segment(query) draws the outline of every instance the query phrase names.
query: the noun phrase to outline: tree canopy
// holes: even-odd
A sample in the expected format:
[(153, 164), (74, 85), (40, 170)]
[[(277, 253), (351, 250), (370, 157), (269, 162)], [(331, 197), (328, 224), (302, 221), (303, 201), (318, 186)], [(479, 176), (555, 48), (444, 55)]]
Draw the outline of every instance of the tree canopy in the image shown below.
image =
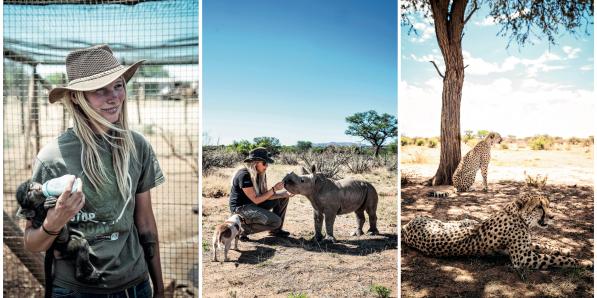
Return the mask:
[(384, 113), (380, 115), (375, 110), (369, 110), (371, 111), (357, 113), (346, 118), (346, 120), (349, 124), (348, 128), (344, 133), (348, 135), (360, 137), (371, 144), (374, 148), (376, 158), (379, 154), (379, 150), (386, 140), (397, 137), (397, 121), (395, 116)]

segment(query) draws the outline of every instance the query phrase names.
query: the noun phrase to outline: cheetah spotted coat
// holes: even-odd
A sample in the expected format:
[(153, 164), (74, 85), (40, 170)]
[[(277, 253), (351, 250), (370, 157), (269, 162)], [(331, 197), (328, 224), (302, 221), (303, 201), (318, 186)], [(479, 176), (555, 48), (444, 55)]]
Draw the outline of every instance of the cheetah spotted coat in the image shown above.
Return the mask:
[(452, 178), (453, 185), (458, 192), (468, 191), (473, 184), (478, 170), (481, 169), (483, 180), (484, 191), (487, 191), (487, 173), (489, 162), (491, 157), (490, 153), (492, 144), (501, 143), (501, 137), (498, 133), (490, 132), (485, 139), (476, 144), (472, 150), (471, 150), (462, 158), (455, 171)]
[(552, 216), (549, 210), (549, 202), (546, 197), (537, 195), (524, 195), (508, 205), (502, 210), (484, 221), (479, 222), (467, 219), (460, 221), (443, 222), (429, 217), (417, 217), (402, 227), (402, 241), (427, 255), (440, 257), (446, 256), (488, 255), (507, 250), (514, 268), (531, 268), (538, 269), (550, 267), (587, 267), (592, 268), (593, 264), (591, 261), (577, 259), (569, 257), (567, 252), (551, 247), (531, 243), (531, 237), (530, 228), (534, 226), (546, 227)]

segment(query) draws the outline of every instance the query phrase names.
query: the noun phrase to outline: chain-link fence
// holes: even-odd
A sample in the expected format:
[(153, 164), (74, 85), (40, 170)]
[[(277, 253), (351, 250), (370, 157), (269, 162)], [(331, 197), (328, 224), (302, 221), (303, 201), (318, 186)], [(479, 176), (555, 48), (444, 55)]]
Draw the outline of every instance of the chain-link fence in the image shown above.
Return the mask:
[(16, 204), (15, 195), (16, 187), (31, 176), (33, 160), (40, 148), (71, 126), (71, 117), (60, 103), (48, 104), (48, 92), (53, 86), (66, 84), (65, 57), (72, 50), (99, 44), (108, 44), (124, 65), (143, 59), (148, 60), (127, 85), (128, 115), (131, 128), (143, 134), (153, 147), (166, 177), (166, 183), (152, 190), (152, 203), (159, 230), (161, 258), (165, 284), (177, 289), (175, 296), (198, 294), (198, 216), (192, 211), (198, 200), (198, 164), (197, 157), (199, 134), (198, 67), (198, 1), (104, 1), (96, 0), (78, 1), (72, 0), (48, 1), (4, 1), (4, 69), (3, 110), (4, 132), (4, 297), (39, 297), (43, 292), (43, 277), (42, 254), (29, 253), (23, 249), (22, 236), (24, 221), (15, 218)]

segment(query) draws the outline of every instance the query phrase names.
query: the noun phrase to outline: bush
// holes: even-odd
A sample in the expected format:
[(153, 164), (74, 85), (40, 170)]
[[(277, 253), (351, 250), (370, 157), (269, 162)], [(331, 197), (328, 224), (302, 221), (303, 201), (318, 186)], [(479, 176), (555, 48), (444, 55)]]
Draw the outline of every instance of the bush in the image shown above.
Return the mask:
[(370, 292), (374, 293), (376, 297), (381, 298), (385, 298), (390, 297), (391, 290), (381, 285), (372, 284), (370, 287)]
[(405, 146), (408, 145), (413, 144), (413, 140), (410, 138), (405, 136), (401, 136), (400, 140), (401, 146)]
[(348, 158), (346, 165), (348, 169), (349, 172), (353, 174), (359, 174), (367, 172), (370, 172), (373, 166), (374, 162), (372, 157), (366, 155), (362, 155), (354, 154)]
[(428, 146), (429, 148), (433, 148), (437, 147), (438, 143), (438, 140), (434, 138), (430, 138), (428, 141)]
[(531, 139), (530, 142), (530, 148), (533, 150), (546, 150), (550, 149), (553, 143), (553, 142), (549, 136), (541, 135), (543, 136), (537, 136)]
[(542, 188), (546, 185), (546, 180), (547, 182), (548, 176), (547, 175), (543, 176), (539, 174), (534, 177), (526, 173), (526, 171), (524, 172), (525, 178), (525, 182), (527, 187), (533, 187), (541, 189)]
[(290, 165), (298, 165), (299, 163), (299, 157), (297, 153), (285, 152), (281, 152), (277, 158), (277, 162), (281, 164)]
[(351, 154), (343, 153), (337, 153), (326, 151), (319, 153), (313, 151), (309, 151), (299, 155), (300, 159), (306, 164), (308, 170), (310, 170), (313, 165), (316, 166), (318, 172), (319, 172), (328, 178), (337, 179), (342, 179), (339, 175), (342, 167), (347, 161), (350, 158)]
[(415, 143), (417, 147), (418, 146), (424, 146), (425, 144), (425, 139), (421, 138), (422, 139), (416, 139)]
[(202, 171), (204, 176), (209, 175), (214, 168), (222, 168), (233, 167), (237, 163), (243, 160), (243, 156), (236, 152), (224, 149), (220, 147), (214, 148), (203, 147), (202, 162)]
[(509, 149), (509, 147), (506, 143), (502, 143), (500, 147), (505, 150)]

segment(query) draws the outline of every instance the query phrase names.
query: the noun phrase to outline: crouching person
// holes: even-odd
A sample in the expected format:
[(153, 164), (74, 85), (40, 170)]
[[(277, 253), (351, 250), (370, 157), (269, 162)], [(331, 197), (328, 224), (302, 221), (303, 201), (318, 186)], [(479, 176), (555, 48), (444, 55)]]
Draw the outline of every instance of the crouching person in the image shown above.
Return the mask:
[(283, 237), (287, 237), (290, 233), (282, 229), (289, 198), (293, 195), (285, 191), (277, 194), (277, 191), (281, 190), (285, 187), (282, 182), (276, 183), (273, 187), (269, 188), (267, 186), (266, 172), (269, 164), (274, 162), (265, 148), (256, 148), (250, 152), (249, 157), (244, 160), (245, 166), (237, 171), (234, 176), (230, 193), (230, 209), (232, 213), (239, 214), (243, 219), (242, 232), (240, 240), (245, 241), (250, 240), (246, 235), (267, 231), (273, 236)]

